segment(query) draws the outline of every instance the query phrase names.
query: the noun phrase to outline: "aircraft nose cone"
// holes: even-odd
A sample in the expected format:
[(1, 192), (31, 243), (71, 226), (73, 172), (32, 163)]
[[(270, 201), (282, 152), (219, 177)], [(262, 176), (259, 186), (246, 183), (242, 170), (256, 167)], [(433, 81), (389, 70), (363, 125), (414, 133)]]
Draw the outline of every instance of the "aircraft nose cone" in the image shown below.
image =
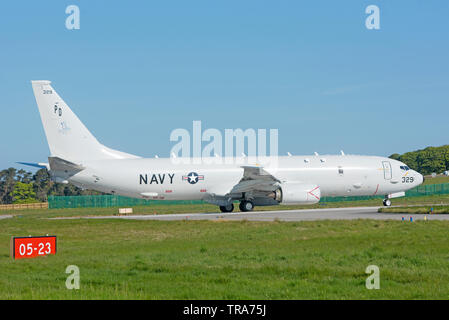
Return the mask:
[(417, 173), (417, 179), (418, 185), (420, 185), (424, 183), (425, 179), (423, 175), (419, 173)]

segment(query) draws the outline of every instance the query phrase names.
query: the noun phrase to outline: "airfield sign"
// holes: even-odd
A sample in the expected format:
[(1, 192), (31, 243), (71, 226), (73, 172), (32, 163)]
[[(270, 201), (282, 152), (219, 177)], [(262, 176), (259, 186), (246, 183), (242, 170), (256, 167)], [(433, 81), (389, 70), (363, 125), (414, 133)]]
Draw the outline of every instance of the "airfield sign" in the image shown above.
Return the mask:
[(56, 236), (38, 236), (36, 237), (12, 237), (10, 245), (10, 254), (13, 259), (32, 258), (52, 254), (56, 254), (56, 242), (57, 244)]

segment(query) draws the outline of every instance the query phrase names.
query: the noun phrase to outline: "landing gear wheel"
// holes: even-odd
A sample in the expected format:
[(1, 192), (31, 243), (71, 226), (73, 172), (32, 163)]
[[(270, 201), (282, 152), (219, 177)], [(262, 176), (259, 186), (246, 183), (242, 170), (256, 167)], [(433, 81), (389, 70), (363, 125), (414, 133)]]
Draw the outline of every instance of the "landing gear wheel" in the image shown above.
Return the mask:
[(252, 201), (246, 200), (242, 200), (244, 201), (241, 201), (239, 206), (240, 210), (240, 211), (245, 212), (252, 211), (254, 207), (254, 205)]
[(383, 205), (388, 207), (391, 206), (391, 200), (389, 199), (384, 199), (383, 201)]
[(221, 206), (219, 207), (221, 212), (226, 213), (232, 212), (234, 210), (234, 206), (231, 202), (231, 204), (225, 206)]

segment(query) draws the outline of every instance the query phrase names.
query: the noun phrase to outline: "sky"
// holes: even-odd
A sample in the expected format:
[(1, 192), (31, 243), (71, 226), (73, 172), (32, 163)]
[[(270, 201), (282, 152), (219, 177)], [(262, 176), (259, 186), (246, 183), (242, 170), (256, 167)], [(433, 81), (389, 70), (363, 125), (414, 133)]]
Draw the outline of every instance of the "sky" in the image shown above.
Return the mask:
[[(61, 1), (16, 1), (3, 2), (0, 7), (0, 169), (17, 166), (16, 161), (46, 162), (49, 151), (32, 91), (30, 80), (51, 80), (54, 88), (100, 142), (109, 147), (145, 157), (168, 156), (175, 143), (170, 141), (170, 133), (179, 127), (192, 131), (192, 121), (201, 120), (203, 129), (279, 129), (279, 154), (336, 154), (343, 150), (347, 153), (385, 156), (449, 143), (449, 0), (424, 1), (414, 0), (401, 1), (359, 0), (337, 1), (234, 0), (146, 1)], [(375, 4), (380, 10), (380, 30), (370, 30), (365, 27), (365, 8)], [(80, 30), (66, 29), (66, 8), (76, 4), (80, 10)]]

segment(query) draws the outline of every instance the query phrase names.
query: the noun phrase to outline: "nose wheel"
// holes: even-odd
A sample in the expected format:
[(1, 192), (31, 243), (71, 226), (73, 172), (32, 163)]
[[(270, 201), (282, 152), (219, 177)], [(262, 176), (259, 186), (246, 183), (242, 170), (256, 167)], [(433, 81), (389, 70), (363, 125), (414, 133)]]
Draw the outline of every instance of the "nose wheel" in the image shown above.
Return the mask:
[(383, 205), (388, 207), (391, 206), (391, 200), (389, 199), (384, 199), (383, 201)]
[(240, 211), (245, 212), (252, 211), (254, 208), (254, 203), (252, 201), (248, 200), (244, 200), (242, 201), (241, 201), (239, 206), (240, 210)]
[(231, 202), (231, 204), (225, 206), (221, 206), (219, 207), (221, 212), (226, 213), (232, 212), (234, 210), (234, 206)]

